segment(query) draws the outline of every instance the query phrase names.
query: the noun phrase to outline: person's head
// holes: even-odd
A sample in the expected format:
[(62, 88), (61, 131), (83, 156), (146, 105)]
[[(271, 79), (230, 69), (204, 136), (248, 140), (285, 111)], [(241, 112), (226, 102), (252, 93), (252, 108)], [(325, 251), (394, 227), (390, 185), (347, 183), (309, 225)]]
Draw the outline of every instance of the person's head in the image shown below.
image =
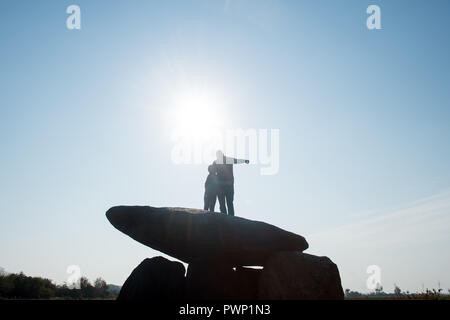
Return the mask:
[(212, 165), (209, 165), (208, 167), (208, 171), (211, 175), (212, 174), (214, 173), (214, 169)]
[(223, 153), (221, 150), (217, 150), (216, 152), (216, 156), (217, 160), (223, 159), (224, 154)]

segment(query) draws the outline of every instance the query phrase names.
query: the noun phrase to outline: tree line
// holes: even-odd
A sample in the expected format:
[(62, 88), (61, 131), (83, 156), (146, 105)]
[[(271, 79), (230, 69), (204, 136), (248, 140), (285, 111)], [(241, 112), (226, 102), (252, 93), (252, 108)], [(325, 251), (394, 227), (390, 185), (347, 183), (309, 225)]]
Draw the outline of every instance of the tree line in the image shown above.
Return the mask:
[(101, 277), (97, 278), (92, 285), (86, 277), (80, 277), (79, 289), (75, 289), (69, 288), (66, 284), (60, 285), (54, 284), (51, 280), (39, 277), (35, 277), (27, 276), (22, 272), (18, 274), (7, 274), (0, 269), (0, 299), (50, 299), (54, 298), (71, 299), (115, 299), (118, 293), (117, 287), (109, 286)]
[(431, 300), (450, 300), (450, 288), (448, 291), (449, 294), (445, 294), (442, 289), (427, 289), (423, 292), (410, 293), (409, 291), (404, 292), (396, 285), (394, 285), (394, 293), (387, 293), (383, 291), (383, 287), (381, 286), (377, 288), (372, 292), (368, 293), (362, 293), (348, 289), (345, 290), (345, 297), (348, 299), (408, 299)]

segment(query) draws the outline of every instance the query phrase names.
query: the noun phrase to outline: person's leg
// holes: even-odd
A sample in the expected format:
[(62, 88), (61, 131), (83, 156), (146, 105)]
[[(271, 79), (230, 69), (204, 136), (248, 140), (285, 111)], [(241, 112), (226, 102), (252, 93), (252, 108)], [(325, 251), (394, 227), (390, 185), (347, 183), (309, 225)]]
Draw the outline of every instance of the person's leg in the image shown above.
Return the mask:
[(220, 212), (226, 214), (227, 214), (227, 210), (225, 204), (225, 194), (223, 188), (221, 187), (217, 194), (219, 202), (220, 208)]
[(205, 191), (204, 198), (204, 210), (206, 210), (207, 211), (209, 207), (209, 201), (208, 196)]
[(234, 187), (232, 184), (231, 186), (227, 186), (225, 197), (226, 197), (226, 201), (228, 210), (228, 214), (234, 216), (234, 207), (233, 203), (234, 197)]
[(211, 212), (214, 212), (215, 211), (216, 199), (216, 195), (212, 195), (214, 196), (211, 196), (210, 207), (211, 208), (209, 208)]

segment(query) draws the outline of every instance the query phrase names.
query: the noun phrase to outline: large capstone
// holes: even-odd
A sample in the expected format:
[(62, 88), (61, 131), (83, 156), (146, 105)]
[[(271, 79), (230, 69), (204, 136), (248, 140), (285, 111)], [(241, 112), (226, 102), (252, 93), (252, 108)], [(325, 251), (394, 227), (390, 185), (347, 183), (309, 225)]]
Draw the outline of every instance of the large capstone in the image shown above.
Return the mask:
[(267, 223), (249, 220), (244, 218), (217, 213), (209, 213), (203, 210), (180, 208), (156, 208), (148, 206), (117, 206), (108, 210), (106, 214), (109, 221), (119, 230), (141, 243), (187, 263), (203, 259), (226, 261), (229, 265), (238, 266), (262, 266), (269, 257), (275, 253), (283, 251), (294, 251), (301, 252), (308, 248), (308, 244), (302, 236), (284, 230)]

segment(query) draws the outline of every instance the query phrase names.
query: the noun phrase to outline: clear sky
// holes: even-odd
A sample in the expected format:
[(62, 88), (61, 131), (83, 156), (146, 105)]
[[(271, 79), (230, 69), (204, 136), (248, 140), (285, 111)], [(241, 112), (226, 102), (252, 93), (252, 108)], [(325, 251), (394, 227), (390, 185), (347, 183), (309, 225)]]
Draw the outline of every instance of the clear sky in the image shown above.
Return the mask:
[[(160, 254), (116, 231), (103, 215), (109, 207), (122, 204), (202, 208), (206, 164), (175, 164), (171, 158), (171, 133), (177, 124), (170, 112), (187, 95), (202, 96), (224, 128), (280, 129), (279, 172), (271, 176), (260, 175), (260, 164), (235, 166), (235, 214), (251, 219), (265, 221), (305, 236), (311, 245), (307, 253), (329, 256), (339, 267), (344, 288), (366, 292), (367, 266), (378, 265), (381, 270), (381, 283), (388, 292), (396, 283), (404, 290), (416, 291), (424, 288), (450, 288), (450, 230), (450, 122), (449, 1), (367, 1), (361, 0), (331, 1), (206, 1), (31, 1), (4, 0), (0, 1), (0, 266), (9, 271), (47, 277), (61, 283), (67, 280), (66, 267), (75, 263), (91, 281), (100, 275), (109, 283), (122, 284), (134, 267), (145, 258)], [(66, 29), (67, 7), (73, 3), (81, 7), (81, 30)], [(382, 30), (368, 30), (366, 8), (372, 4), (380, 5)]]

